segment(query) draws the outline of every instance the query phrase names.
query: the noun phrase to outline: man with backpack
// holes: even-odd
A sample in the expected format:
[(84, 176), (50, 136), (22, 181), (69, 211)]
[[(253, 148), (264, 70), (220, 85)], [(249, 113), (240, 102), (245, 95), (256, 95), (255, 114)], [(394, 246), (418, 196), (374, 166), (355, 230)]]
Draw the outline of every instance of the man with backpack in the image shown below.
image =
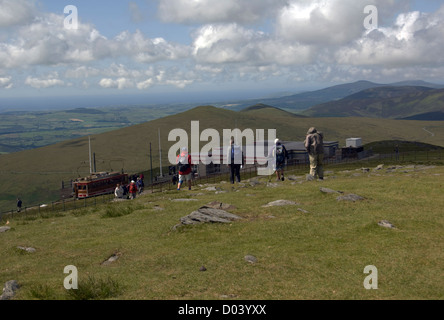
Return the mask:
[(320, 180), (324, 180), (323, 162), (324, 158), (324, 145), (323, 141), (324, 137), (322, 132), (318, 132), (316, 128), (312, 127), (307, 133), (305, 143), (305, 147), (308, 153), (310, 162), (310, 175), (314, 177), (314, 178), (318, 177)]
[(136, 184), (134, 180), (132, 180), (129, 187), (130, 199), (132, 199), (132, 200), (136, 198), (137, 193), (138, 189)]
[(230, 180), (231, 184), (235, 184), (235, 177), (238, 184), (241, 181), (240, 172), (241, 167), (244, 165), (244, 159), (242, 150), (240, 146), (236, 145), (233, 137), (232, 136), (227, 152), (227, 161), (228, 165), (230, 168)]
[(177, 160), (179, 175), (177, 190), (180, 191), (182, 185), (185, 180), (187, 181), (188, 185), (188, 189), (191, 190), (192, 182), (191, 183), (192, 177), (192, 165), (191, 167), (192, 162), (191, 155), (189, 155), (188, 151), (189, 150), (185, 147), (181, 149), (181, 153), (178, 155)]
[(278, 138), (275, 141), (275, 145), (272, 152), (272, 156), (274, 160), (275, 168), (277, 179), (277, 181), (281, 181), (280, 180), (284, 181), (285, 179), (284, 174), (284, 170), (286, 162), (288, 158), (288, 153), (285, 147)]

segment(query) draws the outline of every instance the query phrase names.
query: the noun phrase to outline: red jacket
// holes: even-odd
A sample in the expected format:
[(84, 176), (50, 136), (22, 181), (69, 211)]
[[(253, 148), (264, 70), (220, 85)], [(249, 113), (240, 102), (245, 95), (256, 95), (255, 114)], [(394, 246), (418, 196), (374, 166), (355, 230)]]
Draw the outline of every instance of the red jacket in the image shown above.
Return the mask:
[[(180, 171), (179, 169), (179, 174), (182, 175), (187, 175), (191, 173), (192, 171), (192, 166), (191, 168), (192, 162), (191, 155), (188, 154), (188, 162), (189, 166), (187, 170), (183, 171)], [(183, 153), (177, 157), (177, 164), (179, 164), (179, 159), (183, 156), (185, 155)]]
[(132, 193), (137, 193), (138, 190), (137, 187), (135, 183), (131, 183), (129, 188), (129, 192)]

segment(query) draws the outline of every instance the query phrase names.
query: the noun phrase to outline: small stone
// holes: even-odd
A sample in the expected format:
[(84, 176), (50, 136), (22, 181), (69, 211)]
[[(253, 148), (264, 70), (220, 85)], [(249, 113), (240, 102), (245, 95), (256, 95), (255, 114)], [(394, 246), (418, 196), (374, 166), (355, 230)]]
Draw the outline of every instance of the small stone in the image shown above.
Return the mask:
[(12, 228), (5, 226), (1, 227), (0, 228), (0, 233), (4, 233), (10, 230)]
[(200, 269), (201, 272), (203, 272), (207, 271), (207, 268), (204, 266), (203, 265)]
[(17, 249), (25, 251), (29, 253), (35, 253), (36, 251), (36, 249), (31, 247), (24, 247), (18, 246)]
[(10, 300), (15, 296), (16, 292), (19, 288), (19, 285), (17, 281), (16, 280), (13, 280), (6, 282), (5, 286), (3, 289), (3, 293), (0, 297), (0, 300)]
[(354, 202), (364, 200), (364, 198), (358, 195), (354, 194), (351, 194), (347, 195), (341, 196), (336, 199), (339, 201), (350, 201)]
[(342, 192), (334, 190), (327, 188), (321, 187), (320, 190), (321, 192), (326, 193), (342, 193)]
[(393, 224), (386, 220), (381, 220), (383, 221), (378, 222), (378, 225), (382, 227), (393, 229), (395, 229), (395, 226)]
[(286, 206), (299, 205), (296, 202), (287, 200), (278, 200), (269, 203), (261, 207), (267, 208), (268, 207), (282, 206)]
[(245, 260), (250, 263), (253, 264), (257, 263), (258, 259), (254, 256), (250, 255), (246, 255), (248, 256), (245, 256)]

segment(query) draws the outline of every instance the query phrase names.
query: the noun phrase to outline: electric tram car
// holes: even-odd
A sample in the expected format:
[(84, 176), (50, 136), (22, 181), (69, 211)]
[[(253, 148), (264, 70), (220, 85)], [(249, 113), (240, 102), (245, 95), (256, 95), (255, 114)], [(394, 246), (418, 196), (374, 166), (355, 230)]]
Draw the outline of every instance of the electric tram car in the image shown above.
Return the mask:
[(79, 199), (92, 197), (101, 195), (105, 194), (109, 194), (113, 193), (117, 185), (118, 184), (123, 185), (127, 185), (129, 179), (127, 174), (116, 172), (111, 173), (106, 172), (102, 173), (95, 173), (90, 176), (83, 178), (78, 179), (73, 182), (73, 190), (75, 197)]

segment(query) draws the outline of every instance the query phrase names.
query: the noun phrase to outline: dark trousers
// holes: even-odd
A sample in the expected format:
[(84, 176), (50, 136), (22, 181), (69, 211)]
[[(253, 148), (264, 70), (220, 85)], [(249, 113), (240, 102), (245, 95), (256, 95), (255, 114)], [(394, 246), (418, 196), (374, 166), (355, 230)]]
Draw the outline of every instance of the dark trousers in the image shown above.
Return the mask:
[(239, 182), (241, 181), (240, 174), (240, 169), (241, 165), (233, 164), (231, 165), (230, 166), (231, 172), (230, 177), (230, 181), (233, 185), (235, 181), (235, 176), (236, 178), (238, 183)]

